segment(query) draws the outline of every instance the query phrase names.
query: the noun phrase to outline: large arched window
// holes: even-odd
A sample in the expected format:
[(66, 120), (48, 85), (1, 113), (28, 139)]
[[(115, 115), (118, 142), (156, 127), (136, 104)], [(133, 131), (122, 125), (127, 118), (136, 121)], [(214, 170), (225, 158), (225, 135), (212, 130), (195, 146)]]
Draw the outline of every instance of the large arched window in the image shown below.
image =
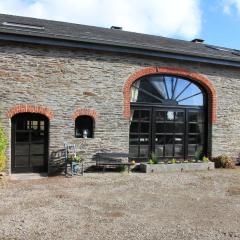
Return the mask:
[(144, 77), (140, 79), (133, 83), (131, 90), (131, 102), (151, 103), (155, 104), (172, 105), (186, 105), (199, 106), (203, 106), (203, 91), (196, 84), (189, 80), (178, 77), (172, 76), (154, 75), (150, 76)]
[(148, 75), (137, 80), (132, 84), (131, 91), (131, 106), (130, 129), (130, 158), (139, 161), (147, 161), (153, 152), (161, 162), (173, 158), (184, 160), (193, 159), (198, 159), (207, 153), (207, 126), (206, 121), (207, 117), (206, 100), (206, 94), (203, 88), (199, 85), (191, 80), (180, 77), (168, 75)]

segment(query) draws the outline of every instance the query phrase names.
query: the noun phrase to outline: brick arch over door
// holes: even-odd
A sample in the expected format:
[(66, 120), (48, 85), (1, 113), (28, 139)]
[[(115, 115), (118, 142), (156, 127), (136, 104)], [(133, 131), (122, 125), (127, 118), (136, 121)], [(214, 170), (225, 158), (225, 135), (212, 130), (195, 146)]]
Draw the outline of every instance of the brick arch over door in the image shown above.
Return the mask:
[(136, 72), (129, 77), (125, 84), (123, 89), (124, 99), (124, 110), (123, 114), (125, 118), (129, 119), (130, 117), (130, 109), (131, 87), (134, 82), (140, 78), (147, 75), (158, 74), (166, 74), (173, 75), (181, 77), (184, 77), (200, 84), (200, 85), (204, 87), (208, 94), (209, 104), (210, 104), (211, 118), (212, 123), (216, 123), (217, 119), (217, 112), (216, 114), (217, 106), (217, 100), (216, 91), (212, 83), (205, 77), (200, 74), (195, 72), (191, 72), (184, 69), (179, 68), (161, 67), (147, 67)]
[(25, 104), (19, 104), (21, 105), (17, 105), (9, 109), (9, 110), (6, 114), (6, 115), (8, 118), (12, 118), (15, 115), (19, 113), (37, 113), (41, 114), (45, 116), (50, 120), (52, 120), (54, 118), (54, 114), (53, 113), (49, 108), (42, 106), (31, 105)]

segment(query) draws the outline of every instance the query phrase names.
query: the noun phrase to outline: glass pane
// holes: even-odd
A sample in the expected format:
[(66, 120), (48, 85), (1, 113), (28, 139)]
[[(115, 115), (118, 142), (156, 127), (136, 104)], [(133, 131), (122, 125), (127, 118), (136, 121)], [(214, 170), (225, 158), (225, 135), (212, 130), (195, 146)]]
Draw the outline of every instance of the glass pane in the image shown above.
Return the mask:
[(175, 121), (178, 122), (184, 122), (184, 112), (175, 112)]
[(28, 122), (24, 119), (18, 119), (16, 123), (16, 130), (27, 130), (28, 128), (27, 122), (29, 125), (29, 120)]
[(164, 135), (159, 135), (155, 137), (155, 143), (158, 144), (164, 144), (164, 137), (165, 139)]
[(44, 154), (44, 144), (31, 144), (30, 150), (30, 154)]
[(138, 136), (136, 135), (130, 135), (130, 145), (137, 145), (139, 141), (138, 140)]
[(29, 133), (27, 132), (17, 132), (16, 135), (16, 142), (29, 142)]
[(140, 116), (140, 111), (138, 110), (131, 110), (131, 120), (138, 120)]
[(188, 144), (188, 156), (195, 156), (196, 148), (197, 150), (197, 145), (195, 144)]
[(136, 145), (130, 145), (129, 148), (129, 157), (138, 157), (138, 146)]
[(153, 85), (156, 92), (158, 93), (157, 96), (163, 99), (167, 99), (167, 95), (166, 90), (163, 79), (164, 79), (163, 76), (152, 76), (154, 77), (150, 77), (150, 81), (152, 85)]
[(138, 133), (138, 122), (131, 122), (130, 125), (130, 132), (133, 133)]
[(172, 135), (167, 135), (165, 136), (166, 140), (166, 144), (172, 143), (170, 144), (174, 143), (175, 137)]
[(177, 97), (177, 100), (181, 98), (182, 94), (179, 96), (179, 95), (189, 83), (189, 81), (187, 80), (181, 79), (179, 78), (177, 82), (176, 88), (175, 91), (175, 100)]
[(149, 143), (149, 136), (147, 135), (141, 135), (139, 138), (140, 143), (141, 145), (145, 145)]
[(175, 130), (174, 123), (165, 123), (165, 133), (173, 133), (175, 132), (174, 128)]
[(175, 136), (174, 140), (175, 144), (183, 144), (183, 136), (181, 135), (175, 135)]
[(141, 145), (140, 148), (140, 157), (146, 157), (146, 159), (149, 155), (149, 149), (148, 151), (149, 147), (148, 145)]
[(174, 112), (172, 111), (167, 111), (166, 114), (166, 121), (174, 121)]
[(180, 106), (181, 105), (185, 105), (198, 106), (203, 106), (203, 95), (201, 94), (194, 96), (188, 99), (183, 100), (178, 102)]
[(188, 112), (188, 122), (197, 122), (198, 120), (198, 112)]
[(37, 131), (33, 131), (32, 133), (31, 131), (31, 141), (34, 142), (44, 142), (44, 132)]
[(44, 121), (40, 121), (40, 130), (44, 130), (45, 128), (45, 122)]
[(26, 156), (16, 156), (15, 159), (15, 167), (28, 167), (28, 155), (24, 155)]
[(202, 133), (202, 124), (189, 124), (189, 133)]
[(172, 77), (168, 77), (166, 76), (164, 77), (166, 84), (167, 90), (169, 99), (173, 98), (172, 97), (172, 79), (171, 81)]
[(156, 116), (155, 117), (156, 119), (154, 120), (159, 121), (164, 121), (165, 115), (166, 112), (164, 111), (156, 111)]
[(185, 129), (185, 124), (183, 123), (175, 123), (175, 133), (184, 133)]
[(188, 143), (191, 144), (202, 144), (203, 143), (203, 139), (201, 135), (199, 134), (195, 135), (189, 135), (188, 138)]
[(142, 110), (141, 113), (141, 121), (149, 121), (150, 119), (150, 111), (144, 110)]
[(157, 157), (162, 156), (163, 156), (164, 146), (162, 145), (155, 145), (155, 152), (156, 156), (159, 156)]
[(173, 155), (173, 144), (165, 144), (165, 156), (168, 157), (172, 157)]
[(34, 130), (38, 130), (38, 121), (32, 121), (31, 124), (32, 129)]
[(29, 144), (16, 144), (15, 147), (15, 155), (28, 155), (29, 153)]
[(44, 164), (44, 156), (42, 155), (38, 156), (31, 156), (31, 160), (30, 158), (31, 162), (31, 165), (34, 166), (43, 166)]
[(143, 133), (149, 133), (149, 123), (141, 123), (140, 132)]
[(156, 123), (156, 133), (163, 133), (164, 131), (164, 123)]
[(175, 156), (178, 157), (183, 157), (183, 145), (179, 144), (177, 145), (175, 145)]

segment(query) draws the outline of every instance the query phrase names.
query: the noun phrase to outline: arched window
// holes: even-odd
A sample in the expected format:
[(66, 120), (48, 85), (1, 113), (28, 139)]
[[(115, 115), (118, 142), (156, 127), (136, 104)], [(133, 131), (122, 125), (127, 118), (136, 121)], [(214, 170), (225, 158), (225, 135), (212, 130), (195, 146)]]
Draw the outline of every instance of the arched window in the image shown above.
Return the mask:
[(147, 161), (154, 152), (159, 161), (163, 161), (174, 158), (183, 160), (196, 159), (200, 160), (203, 155), (207, 155), (207, 110), (206, 101), (207, 95), (204, 89), (199, 85), (191, 80), (176, 76), (155, 74), (142, 77), (133, 83), (131, 89), (131, 105), (130, 128), (130, 146), (129, 148), (130, 158), (139, 161)]
[(92, 117), (83, 115), (85, 116), (80, 116), (76, 118), (75, 123), (75, 137), (78, 138), (93, 138), (94, 121)]
[(191, 81), (178, 77), (172, 76), (156, 75), (145, 77), (140, 79), (133, 83), (131, 90), (131, 102), (151, 103), (155, 104), (172, 105), (184, 105), (199, 106), (203, 106), (204, 102), (203, 101), (204, 97), (203, 94), (204, 94), (200, 87)]

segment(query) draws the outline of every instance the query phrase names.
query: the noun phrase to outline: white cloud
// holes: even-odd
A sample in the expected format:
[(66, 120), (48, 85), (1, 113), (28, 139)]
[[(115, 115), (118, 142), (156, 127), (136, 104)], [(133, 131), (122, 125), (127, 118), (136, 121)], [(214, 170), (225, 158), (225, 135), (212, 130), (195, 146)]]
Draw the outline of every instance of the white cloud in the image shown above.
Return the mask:
[(122, 26), (124, 30), (167, 36), (176, 36), (190, 39), (197, 36), (201, 30), (201, 13), (199, 4), (199, 0), (117, 0), (0, 0), (0, 12), (4, 13), (41, 18), (64, 21), (98, 26), (109, 27), (113, 25)]
[(233, 12), (234, 10), (235, 12), (235, 9), (240, 16), (240, 0), (223, 0), (223, 9), (224, 13), (229, 14), (227, 15), (231, 15)]

